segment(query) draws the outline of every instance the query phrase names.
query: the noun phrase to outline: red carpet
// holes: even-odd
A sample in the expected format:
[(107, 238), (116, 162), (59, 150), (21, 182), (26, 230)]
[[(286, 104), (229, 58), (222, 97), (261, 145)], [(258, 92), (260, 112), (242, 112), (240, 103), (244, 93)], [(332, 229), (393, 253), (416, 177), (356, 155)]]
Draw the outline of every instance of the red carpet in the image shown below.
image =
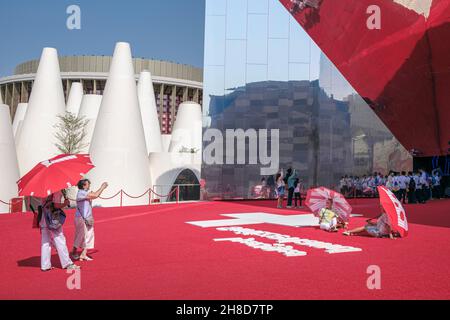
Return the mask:
[[(362, 252), (329, 254), (322, 250), (305, 247), (293, 247), (308, 253), (302, 257), (286, 257), (278, 253), (266, 252), (248, 247), (240, 243), (214, 242), (214, 238), (237, 237), (232, 233), (186, 224), (187, 221), (228, 219), (218, 214), (225, 213), (265, 212), (279, 214), (300, 214), (298, 210), (277, 210), (273, 201), (195, 203), (119, 209), (95, 209), (97, 251), (93, 253), (94, 261), (81, 263), (81, 290), (67, 290), (66, 285), (68, 274), (60, 268), (56, 253), (53, 258), (56, 269), (46, 273), (40, 272), (40, 232), (31, 228), (32, 216), (28, 214), (0, 216), (2, 239), (0, 246), (0, 299), (7, 299), (450, 299), (450, 201), (441, 200), (422, 205), (406, 206), (410, 224), (409, 238), (393, 240), (358, 237), (345, 237), (340, 234), (331, 234), (312, 228), (299, 228), (268, 224), (248, 225), (243, 227), (274, 232), (309, 239), (362, 248)], [(365, 272), (370, 264), (381, 267), (381, 290), (369, 290), (365, 284), (369, 275)], [(368, 217), (377, 214), (378, 200), (357, 200), (354, 204), (354, 213), (364, 214)], [(73, 240), (73, 212), (69, 212), (65, 231), (70, 248)], [(365, 218), (353, 218), (351, 227), (363, 224)], [(258, 241), (267, 242), (271, 240), (257, 238)]]

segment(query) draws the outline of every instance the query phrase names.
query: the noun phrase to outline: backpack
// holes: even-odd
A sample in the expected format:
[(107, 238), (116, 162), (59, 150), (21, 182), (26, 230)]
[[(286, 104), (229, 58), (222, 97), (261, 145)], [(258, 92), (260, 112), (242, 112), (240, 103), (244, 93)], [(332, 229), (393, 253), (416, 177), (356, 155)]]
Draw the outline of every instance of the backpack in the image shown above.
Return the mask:
[[(58, 209), (54, 208), (53, 203), (49, 203), (49, 201), (48, 201), (42, 206), (38, 206), (39, 214), (45, 214), (45, 218), (47, 225), (48, 228), (52, 230), (56, 230), (62, 227), (65, 222), (66, 218), (66, 215), (62, 209)], [(43, 209), (49, 204), (49, 208), (46, 210)]]

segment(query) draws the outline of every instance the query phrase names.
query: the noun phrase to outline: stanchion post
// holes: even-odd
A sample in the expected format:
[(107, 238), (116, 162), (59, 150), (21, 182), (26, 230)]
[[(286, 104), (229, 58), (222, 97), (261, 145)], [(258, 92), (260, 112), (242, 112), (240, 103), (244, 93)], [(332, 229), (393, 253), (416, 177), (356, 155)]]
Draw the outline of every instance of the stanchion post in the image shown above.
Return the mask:
[(123, 190), (121, 190), (120, 193), (120, 207), (123, 207)]
[(177, 185), (177, 190), (176, 194), (177, 200), (177, 204), (179, 204), (180, 191), (180, 187), (181, 186)]

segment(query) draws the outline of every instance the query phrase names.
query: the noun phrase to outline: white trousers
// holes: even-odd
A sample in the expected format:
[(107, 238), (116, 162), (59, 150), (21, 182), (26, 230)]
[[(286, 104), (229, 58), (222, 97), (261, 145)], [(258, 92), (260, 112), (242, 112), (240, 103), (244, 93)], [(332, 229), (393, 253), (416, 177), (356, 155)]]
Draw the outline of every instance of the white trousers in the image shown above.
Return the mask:
[(70, 258), (66, 243), (65, 237), (61, 228), (57, 230), (53, 230), (46, 228), (41, 228), (41, 269), (46, 270), (51, 268), (51, 258), (52, 244), (55, 246), (61, 263), (62, 268), (66, 268), (73, 263)]
[(337, 226), (337, 218), (335, 217), (333, 217), (331, 223), (326, 222), (322, 222), (320, 225), (320, 229), (324, 230), (329, 231), (333, 228)]
[(83, 218), (79, 217), (75, 217), (75, 233), (74, 246), (75, 248), (88, 249), (94, 249), (95, 237), (94, 231), (94, 227), (93, 226), (87, 227)]

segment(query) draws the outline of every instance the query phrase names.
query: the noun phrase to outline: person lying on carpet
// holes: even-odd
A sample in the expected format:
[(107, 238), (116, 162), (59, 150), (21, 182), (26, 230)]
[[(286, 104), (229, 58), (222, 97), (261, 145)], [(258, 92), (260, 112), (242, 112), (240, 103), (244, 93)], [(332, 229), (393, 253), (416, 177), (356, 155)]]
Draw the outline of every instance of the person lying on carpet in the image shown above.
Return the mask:
[[(95, 192), (91, 192), (90, 189), (91, 183), (87, 178), (78, 182), (77, 204), (77, 208), (75, 216), (75, 238), (72, 253), (71, 255), (73, 259), (83, 261), (92, 261), (93, 259), (87, 255), (87, 251), (94, 249), (94, 220), (92, 212), (92, 200), (99, 198), (104, 190), (108, 187), (108, 183), (103, 183), (100, 188), (100, 189)], [(80, 255), (76, 254), (78, 249), (83, 249)]]
[(343, 235), (350, 236), (358, 235), (361, 236), (368, 236), (378, 238), (390, 237), (392, 239), (396, 238), (398, 235), (392, 231), (388, 221), (388, 217), (383, 208), (381, 206), (382, 213), (377, 218), (367, 219), (367, 223), (364, 227), (360, 227), (344, 232)]
[(326, 207), (321, 209), (319, 213), (320, 220), (319, 221), (320, 229), (323, 230), (330, 232), (337, 232), (339, 227), (340, 228), (346, 228), (346, 223), (343, 221), (341, 219), (336, 213), (332, 211), (333, 204), (333, 200), (332, 199), (328, 199), (326, 203)]

